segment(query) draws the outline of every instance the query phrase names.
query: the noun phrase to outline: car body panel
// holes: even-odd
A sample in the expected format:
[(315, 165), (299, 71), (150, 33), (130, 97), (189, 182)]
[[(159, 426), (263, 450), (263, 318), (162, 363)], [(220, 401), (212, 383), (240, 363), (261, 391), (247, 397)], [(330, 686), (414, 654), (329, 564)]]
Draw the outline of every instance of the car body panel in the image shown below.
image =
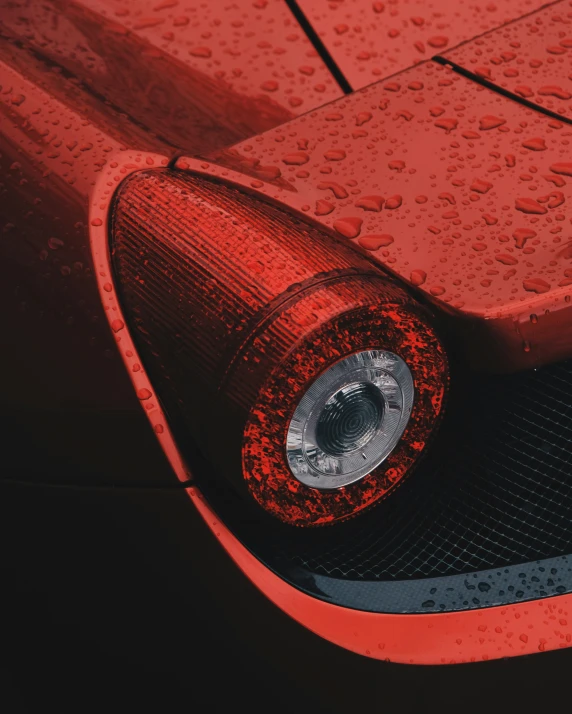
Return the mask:
[(546, 4), (540, 0), (504, 0), (500, 2), (485, 0), (389, 0), (382, 1), (364, 0), (298, 0), (298, 4), (324, 43), (354, 90), (361, 88), (425, 60), (437, 53), (528, 13)]
[(549, 6), (443, 53), (444, 59), (487, 80), (493, 84), (567, 119), (572, 118), (572, 83), (570, 69), (570, 54), (572, 50), (572, 4), (565, 2)]
[[(43, 72), (46, 79), (44, 86), (1, 62), (0, 114), (1, 118), (0, 146), (2, 179), (0, 215), (2, 219), (0, 271), (3, 323), (3, 365), (10, 375), (3, 388), (4, 422), (3, 433), (10, 446), (1, 477), (17, 477), (46, 482), (77, 482), (79, 472), (86, 483), (168, 483), (176, 481), (141, 412), (126, 373), (116, 355), (116, 349), (97, 290), (88, 235), (89, 197), (96, 179), (111, 156), (130, 144), (158, 148), (162, 145), (108, 107), (97, 108), (93, 100), (52, 72)], [(41, 442), (48, 465), (44, 471), (30, 470), (27, 450), (19, 446), (27, 430), (43, 422)], [(151, 466), (149, 470), (138, 468), (138, 455)], [(31, 72), (41, 71), (32, 57), (27, 65)], [(16, 48), (15, 65), (25, 61)]]
[(293, 618), (315, 633), (349, 650), (376, 659), (411, 664), (448, 664), (483, 661), (552, 650), (572, 646), (572, 630), (569, 617), (572, 605), (572, 595), (564, 595), (484, 609), (430, 614), (397, 614), (375, 613), (339, 607), (306, 594), (288, 584), (265, 567), (226, 529), (196, 490), (189, 488), (189, 494), (211, 529), (238, 566), (265, 595)]
[[(571, 343), (549, 343), (530, 315), (558, 314), (558, 329), (569, 322), (570, 287), (566, 209), (570, 191), (561, 171), (565, 170), (570, 132), (567, 125), (524, 106), (434, 62), (426, 62), (394, 76), (239, 145), (213, 155), (215, 161), (265, 182), (260, 192), (370, 251), (374, 259), (422, 292), (441, 309), (459, 317), (473, 318), (471, 330), (477, 330), (479, 342), (487, 332), (499, 349), (491, 360), (506, 369), (511, 358), (516, 367), (570, 355)], [(535, 151), (538, 141), (546, 149)]]
[[(341, 96), (341, 90), (283, 2), (267, 5), (242, 1), (218, 13), (215, 4), (191, 5), (187, 14), (177, 3), (148, 0), (136, 3), (105, 0), (51, 0), (45, 3), (31, 3), (22, 1), (0, 4), (0, 28), (5, 37), (61, 68), (73, 78), (169, 144), (187, 152), (202, 153), (227, 145), (282, 123), (305, 111)], [(220, 39), (212, 42), (213, 31)]]
[[(30, 471), (25, 454), (18, 450), (11, 461), (13, 472), (38, 481), (74, 482), (83, 468), (85, 480), (100, 483), (135, 483), (171, 484), (175, 478), (139, 410), (138, 402), (116, 353), (115, 341), (108, 329), (97, 290), (88, 237), (89, 198), (104, 167), (112, 170), (114, 187), (123, 176), (113, 171), (114, 156), (133, 150), (161, 155), (165, 163), (182, 151), (216, 150), (287, 120), (306, 107), (342, 95), (340, 90), (283, 3), (266, 12), (247, 3), (224, 15), (230, 44), (244, 44), (246, 31), (250, 49), (244, 65), (257, 67), (256, 83), (251, 83), (251, 73), (239, 72), (239, 58), (223, 44), (214, 47), (212, 58), (196, 57), (183, 50), (197, 34), (194, 25), (176, 19), (172, 5), (151, 3), (148, 11), (163, 23), (141, 21), (142, 5), (133, 17), (114, 2), (62, 2), (45, 3), (9, 2), (0, 3), (0, 140), (2, 245), (2, 297), (6, 322), (4, 349), (11, 378), (2, 396), (13, 412), (3, 431), (16, 444), (23, 438), (20, 433), (46, 415), (53, 429), (44, 429), (43, 449), (58, 462), (57, 473)], [(293, 30), (284, 44), (267, 42), (271, 29), (280, 26)], [(259, 84), (285, 76), (281, 91), (264, 92)], [(236, 69), (235, 86), (218, 76), (224, 67)], [(303, 106), (286, 102), (297, 87), (303, 94)], [(200, 12), (206, 30), (219, 22)], [(170, 42), (160, 36), (173, 27), (177, 37)], [(92, 467), (86, 467), (82, 447), (89, 449)], [(104, 446), (93, 447), (93, 434), (100, 433)], [(73, 448), (68, 444), (70, 433), (76, 434)]]
[[(286, 43), (291, 52), (275, 52), (282, 44), (249, 44), (254, 35), (293, 22), (285, 5), (255, 0), (218, 19), (205, 6), (193, 6), (199, 20), (184, 22), (174, 1), (141, 4), (133, 17), (127, 3), (54, 1), (50, 3), (6, 3), (0, 75), (2, 198), (2, 305), (8, 317), (9, 384), (3, 401), (37, 412), (68, 411), (84, 426), (78, 405), (104, 415), (92, 432), (91, 451), (98, 451), (95, 485), (134, 485), (142, 463), (152, 463), (148, 485), (184, 489), (221, 545), (252, 582), (285, 612), (324, 638), (362, 655), (402, 662), (437, 663), (495, 658), (569, 646), (572, 637), (568, 624), (569, 595), (479, 610), (411, 615), (367, 612), (333, 605), (289, 585), (263, 565), (220, 520), (195, 484), (170, 430), (167, 417), (132, 341), (109, 265), (109, 211), (117, 187), (132, 172), (167, 165), (234, 184), (255, 197), (271, 201), (368, 251), (436, 310), (457, 321), (459, 332), (468, 324), (467, 345), (479, 344), (475, 359), (486, 361), (493, 340), (499, 353), (489, 359), (491, 368), (522, 368), (572, 355), (568, 284), (554, 284), (565, 279), (566, 242), (559, 233), (569, 192), (561, 172), (549, 168), (565, 162), (568, 126), (494, 92), (432, 61), (345, 98), (301, 34)], [(225, 41), (247, 46), (243, 69), (256, 68), (249, 77), (233, 74), (238, 55), (205, 36), (195, 45), (196, 32), (209, 33), (225, 23)], [(116, 425), (105, 417), (119, 408), (129, 415), (132, 437), (109, 438)], [(85, 487), (79, 462), (59, 480)], [(547, 146), (540, 158), (521, 143), (541, 135)], [(69, 433), (56, 434), (54, 458), (67, 450)], [(27, 481), (48, 481), (53, 474), (23, 471)], [(502, 273), (496, 257), (506, 252), (511, 273)], [(126, 457), (114, 464), (118, 439)], [(338, 100), (321, 109), (315, 108), (324, 100)]]
[[(372, 658), (403, 663), (436, 664), (483, 661), (518, 654), (525, 654), (571, 646), (572, 630), (568, 622), (572, 596), (564, 595), (499, 607), (443, 613), (417, 614), (375, 613), (334, 605), (294, 587), (275, 574), (244, 546), (225, 524), (197, 487), (191, 486), (185, 490), (211, 531), (240, 569), (277, 606), (311, 631), (347, 649)], [(106, 313), (135, 390), (175, 472), (182, 483), (189, 481), (191, 472), (181, 455), (168, 424), (168, 419), (155, 395), (153, 385), (143, 371), (132, 366), (142, 364), (120, 304), (107, 249), (108, 238), (106, 229), (111, 195), (108, 179), (115, 171), (124, 176), (140, 169), (135, 163), (150, 158), (160, 165), (160, 157), (124, 156), (126, 162), (101, 177), (95, 190), (90, 209), (90, 237), (102, 299), (107, 307)], [(193, 167), (200, 174), (201, 168), (198, 162)]]

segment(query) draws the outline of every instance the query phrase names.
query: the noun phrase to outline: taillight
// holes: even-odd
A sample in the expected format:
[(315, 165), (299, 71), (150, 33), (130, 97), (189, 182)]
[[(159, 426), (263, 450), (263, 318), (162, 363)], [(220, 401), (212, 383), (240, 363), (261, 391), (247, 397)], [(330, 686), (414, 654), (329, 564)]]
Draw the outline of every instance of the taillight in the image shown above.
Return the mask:
[(383, 498), (403, 480), (423, 450), (438, 420), (448, 379), (445, 353), (424, 309), (354, 247), (232, 187), (168, 170), (134, 173), (121, 188), (113, 211), (112, 256), (121, 298), (145, 367), (171, 420), (181, 448), (191, 439), (210, 463), (217, 478), (225, 478), (280, 520), (300, 526), (342, 521)]
[(414, 394), (413, 378), (405, 361), (397, 355), (380, 349), (371, 349), (350, 354), (326, 369), (304, 392), (290, 420), (286, 440), (286, 455), (289, 468), (297, 480), (313, 488), (329, 490), (346, 486), (360, 480), (383, 462), (393, 450), (408, 424), (413, 404)]

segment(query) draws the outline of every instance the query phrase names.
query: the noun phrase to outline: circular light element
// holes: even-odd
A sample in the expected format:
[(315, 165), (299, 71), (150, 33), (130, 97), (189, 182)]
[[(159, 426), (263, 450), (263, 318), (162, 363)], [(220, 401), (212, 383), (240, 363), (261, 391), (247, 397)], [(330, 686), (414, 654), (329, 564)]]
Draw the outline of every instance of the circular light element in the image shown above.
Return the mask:
[[(244, 366), (259, 371), (269, 345), (291, 346), (272, 370), (257, 393), (243, 432), (242, 457), (243, 476), (252, 496), (267, 512), (294, 526), (319, 526), (344, 521), (390, 497), (411, 475), (439, 425), (448, 384), (447, 356), (424, 311), (405, 297), (403, 303), (388, 301), (383, 282), (360, 276), (351, 284), (327, 283), (281, 312), (266, 341), (259, 340), (260, 350)], [(237, 374), (232, 389), (241, 391), (246, 380)], [(317, 308), (323, 298), (328, 317), (316, 316)], [(294, 334), (294, 340), (285, 341), (284, 335)], [(312, 321), (299, 319), (310, 313)]]
[(338, 489), (361, 480), (386, 459), (392, 452), (405, 430), (412, 411), (415, 391), (412, 375), (404, 360), (392, 352), (376, 349), (371, 349), (352, 354), (336, 363), (319, 376), (307, 390), (296, 407), (288, 428), (286, 443), (287, 462), (294, 477), (304, 485), (321, 490)]
[(316, 425), (315, 435), (318, 446), (326, 453), (338, 456), (343, 456), (357, 449), (363, 449), (368, 442), (373, 438), (380, 425), (385, 407), (383, 398), (379, 389), (372, 382), (356, 382), (342, 387), (328, 399)]

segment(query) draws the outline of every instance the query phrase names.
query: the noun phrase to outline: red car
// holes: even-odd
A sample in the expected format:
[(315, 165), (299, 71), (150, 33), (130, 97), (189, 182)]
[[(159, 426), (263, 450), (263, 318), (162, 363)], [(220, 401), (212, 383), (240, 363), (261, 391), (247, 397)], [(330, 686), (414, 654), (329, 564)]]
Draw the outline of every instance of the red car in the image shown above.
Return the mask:
[[(115, 519), (120, 531), (147, 517), (194, 559), (201, 578), (217, 583), (227, 565), (256, 603), (262, 602), (246, 578), (286, 614), (323, 639), (371, 659), (420, 664), (472, 662), (565, 648), (572, 644), (572, 303), (572, 193), (572, 2), (411, 0), (220, 0), (1, 0), (0, 5), (0, 188), (3, 349), (4, 506), (16, 522), (40, 523), (53, 494), (75, 494), (77, 512)], [(262, 628), (300, 628), (271, 608)], [(28, 537), (54, 539), (51, 519)], [(206, 541), (201, 518), (222, 548)]]

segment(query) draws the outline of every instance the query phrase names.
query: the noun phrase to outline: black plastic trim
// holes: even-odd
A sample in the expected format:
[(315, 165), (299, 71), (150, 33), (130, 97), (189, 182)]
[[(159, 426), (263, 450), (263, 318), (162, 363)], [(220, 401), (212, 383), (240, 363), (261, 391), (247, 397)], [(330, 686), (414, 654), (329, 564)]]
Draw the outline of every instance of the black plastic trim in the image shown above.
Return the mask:
[(310, 572), (302, 568), (293, 568), (280, 571), (278, 575), (295, 587), (311, 595), (340, 606), (370, 612), (404, 614), (420, 614), (481, 609), (550, 597), (572, 592), (572, 555), (552, 558), (496, 569), (483, 570), (472, 573), (422, 579), (378, 582), (337, 579)]

